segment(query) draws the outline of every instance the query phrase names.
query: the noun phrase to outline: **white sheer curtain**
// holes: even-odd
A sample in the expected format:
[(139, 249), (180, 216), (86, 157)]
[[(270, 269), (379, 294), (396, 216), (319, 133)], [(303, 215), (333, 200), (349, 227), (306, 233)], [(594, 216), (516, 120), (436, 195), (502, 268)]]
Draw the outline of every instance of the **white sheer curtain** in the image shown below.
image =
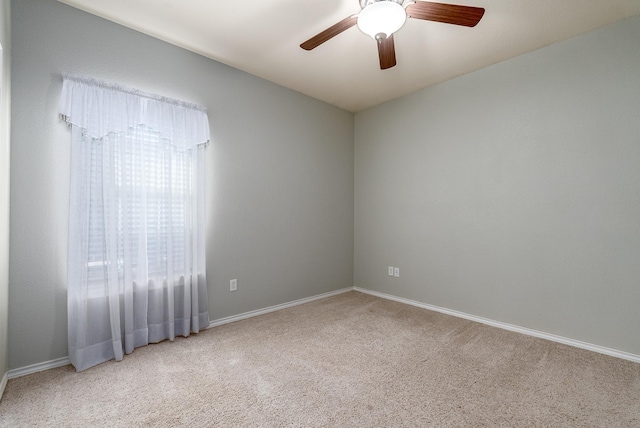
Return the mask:
[(197, 332), (209, 324), (205, 263), (205, 200), (204, 157), (205, 143), (209, 141), (209, 128), (206, 110), (201, 107), (78, 76), (64, 76), (59, 114), (71, 127), (71, 175), (68, 266), (68, 317), (69, 357), (76, 370), (80, 371), (113, 358), (120, 360), (137, 347)]

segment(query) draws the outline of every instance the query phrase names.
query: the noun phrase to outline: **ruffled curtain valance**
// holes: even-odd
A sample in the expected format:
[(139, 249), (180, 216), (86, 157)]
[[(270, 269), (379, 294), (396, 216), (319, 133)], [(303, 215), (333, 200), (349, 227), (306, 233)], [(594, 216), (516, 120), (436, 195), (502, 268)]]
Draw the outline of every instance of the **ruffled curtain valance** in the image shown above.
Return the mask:
[(100, 139), (110, 133), (122, 133), (142, 125), (160, 133), (162, 138), (180, 150), (187, 150), (210, 141), (209, 124), (206, 109), (201, 106), (146, 93), (93, 79), (75, 76), (65, 75), (63, 79), (63, 87), (59, 107), (59, 113), (64, 120), (71, 125), (81, 127), (84, 133), (96, 139)]

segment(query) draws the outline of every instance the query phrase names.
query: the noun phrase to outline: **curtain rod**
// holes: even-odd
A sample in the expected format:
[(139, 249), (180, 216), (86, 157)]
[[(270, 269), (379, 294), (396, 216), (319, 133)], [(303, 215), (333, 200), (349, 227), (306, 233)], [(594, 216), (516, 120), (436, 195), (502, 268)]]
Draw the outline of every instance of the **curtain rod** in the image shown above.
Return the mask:
[(207, 109), (203, 106), (192, 103), (171, 98), (155, 94), (143, 92), (137, 89), (121, 85), (116, 83), (104, 81), (99, 79), (67, 73), (62, 74), (63, 79), (75, 81), (80, 83), (130, 94), (143, 98), (164, 102), (182, 107), (200, 111), (207, 112)]

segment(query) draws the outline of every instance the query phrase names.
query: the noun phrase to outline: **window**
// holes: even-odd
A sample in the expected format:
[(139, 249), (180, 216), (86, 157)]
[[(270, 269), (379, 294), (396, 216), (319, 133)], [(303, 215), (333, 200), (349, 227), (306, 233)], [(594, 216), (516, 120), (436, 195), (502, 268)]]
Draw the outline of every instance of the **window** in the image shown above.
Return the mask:
[[(191, 249), (186, 247), (185, 231), (191, 231), (187, 210), (191, 194), (190, 155), (186, 152), (175, 152), (174, 147), (162, 139), (159, 133), (145, 126), (140, 126), (123, 135), (105, 137), (105, 142), (98, 140), (86, 154), (85, 164), (93, 165), (88, 185), (92, 188), (89, 212), (89, 242), (87, 264), (91, 294), (100, 296), (104, 283), (105, 272), (110, 266), (110, 259), (106, 253), (105, 241), (108, 237), (108, 221), (113, 218), (118, 238), (116, 263), (118, 275), (123, 277), (125, 269), (125, 249), (128, 249), (133, 277), (141, 269), (145, 269), (151, 287), (161, 287), (165, 281), (179, 282), (184, 271), (189, 268), (182, 269), (192, 256)], [(118, 198), (112, 208), (101, 191), (110, 177), (114, 180), (113, 185)], [(113, 165), (104, 161), (104, 145), (118, 138), (123, 139), (114, 153)], [(138, 255), (142, 249), (145, 253), (143, 261)], [(139, 242), (143, 235), (146, 242)], [(113, 208), (113, 216), (108, 215)], [(114, 171), (108, 170), (111, 165)]]

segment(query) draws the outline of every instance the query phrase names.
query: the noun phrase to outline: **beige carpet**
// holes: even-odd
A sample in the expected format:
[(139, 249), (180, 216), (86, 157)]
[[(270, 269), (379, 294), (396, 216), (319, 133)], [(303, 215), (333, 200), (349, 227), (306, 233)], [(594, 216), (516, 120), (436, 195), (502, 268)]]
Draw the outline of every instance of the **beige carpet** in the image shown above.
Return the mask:
[(547, 426), (640, 427), (640, 364), (638, 364), (506, 331), (355, 292), (349, 293), (211, 329), (186, 339), (139, 348), (120, 363), (108, 362), (78, 374), (69, 366), (10, 380), (0, 405), (0, 425), (13, 427), (32, 426), (222, 426), (312, 427), (321, 426), (359, 427), (388, 426), (505, 426), (514, 427)]

